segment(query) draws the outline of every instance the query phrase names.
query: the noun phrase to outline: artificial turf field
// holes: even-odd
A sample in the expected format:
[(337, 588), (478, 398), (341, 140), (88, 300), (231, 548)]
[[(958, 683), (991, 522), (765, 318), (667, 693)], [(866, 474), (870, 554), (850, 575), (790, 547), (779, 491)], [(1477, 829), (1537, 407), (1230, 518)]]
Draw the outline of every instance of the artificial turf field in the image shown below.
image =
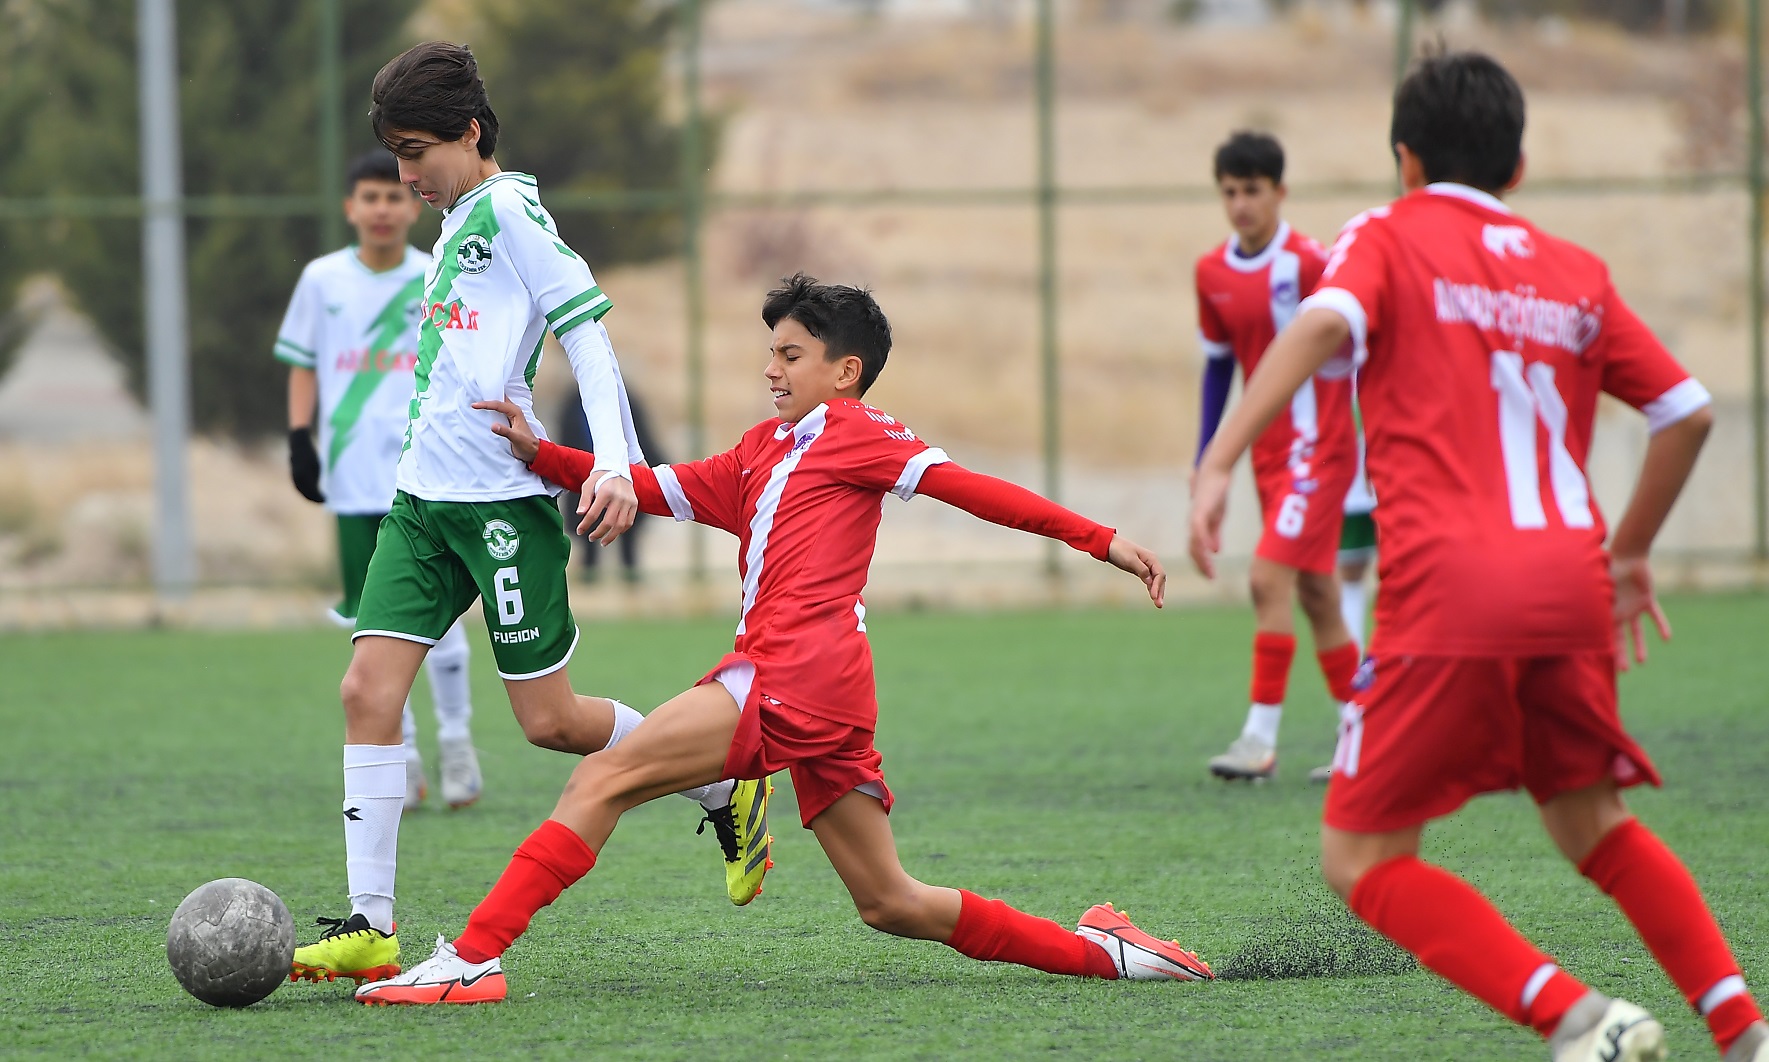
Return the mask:
[[(247, 1011), (216, 1011), (184, 995), (164, 964), (165, 923), (183, 894), (212, 877), (251, 876), (280, 892), (307, 941), (313, 916), (344, 914), (336, 686), (349, 650), (337, 631), (267, 633), (93, 633), (0, 637), (0, 1028), (0, 1055), (202, 1058), (536, 1057), (781, 1058), (1094, 1056), (1203, 1059), (1508, 1059), (1545, 1057), (1540, 1043), (1424, 972), (1173, 984), (1086, 982), (967, 960), (941, 945), (892, 939), (865, 928), (797, 814), (783, 775), (774, 808), (777, 866), (756, 903), (738, 910), (725, 900), (716, 846), (693, 832), (697, 808), (672, 797), (629, 815), (588, 877), (542, 914), (506, 958), (512, 997), (504, 1005), (437, 1009), (360, 1008), (343, 985), (289, 984)], [(1320, 791), (1306, 785), (1306, 768), (1329, 757), (1333, 719), (1305, 649), (1294, 672), (1282, 775), (1270, 786), (1222, 785), (1202, 769), (1241, 722), (1251, 615), (1243, 609), (977, 615), (869, 614), (883, 711), (879, 742), (899, 802), (892, 816), (905, 866), (926, 881), (966, 887), (1070, 924), (1091, 903), (1114, 899), (1149, 929), (1241, 970), (1335, 967), (1305, 954), (1356, 943), (1313, 870)], [(1667, 778), (1667, 790), (1639, 794), (1634, 806), (1694, 867), (1758, 992), (1769, 985), (1769, 795), (1766, 784), (1769, 600), (1739, 596), (1669, 600), (1678, 639), (1623, 682), (1624, 712)], [(1704, 1032), (1609, 903), (1553, 854), (1521, 797), (1483, 798), (1428, 836), (1427, 854), (1472, 879), (1526, 932), (1592, 985), (1655, 1010), (1681, 1058), (1711, 1053)], [(547, 813), (574, 760), (525, 745), (502, 697), (482, 632), (474, 631), (475, 731), (488, 786), (481, 804), (458, 814), (425, 807), (402, 824), (399, 908), (405, 962), (426, 958), (437, 932), (456, 933), (517, 844)], [(576, 684), (650, 707), (698, 677), (730, 642), (725, 621), (589, 625), (572, 669)], [(422, 743), (434, 749), (426, 692), (418, 692)]]

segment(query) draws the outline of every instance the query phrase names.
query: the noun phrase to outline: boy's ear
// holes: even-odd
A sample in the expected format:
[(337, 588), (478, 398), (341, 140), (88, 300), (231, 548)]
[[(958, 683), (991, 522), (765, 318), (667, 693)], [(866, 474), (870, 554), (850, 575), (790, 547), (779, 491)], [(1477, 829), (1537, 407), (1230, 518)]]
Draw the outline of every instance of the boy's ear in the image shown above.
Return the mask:
[(838, 387), (842, 389), (858, 386), (863, 376), (864, 364), (861, 358), (856, 355), (848, 355), (843, 358), (843, 364), (841, 372), (838, 378)]

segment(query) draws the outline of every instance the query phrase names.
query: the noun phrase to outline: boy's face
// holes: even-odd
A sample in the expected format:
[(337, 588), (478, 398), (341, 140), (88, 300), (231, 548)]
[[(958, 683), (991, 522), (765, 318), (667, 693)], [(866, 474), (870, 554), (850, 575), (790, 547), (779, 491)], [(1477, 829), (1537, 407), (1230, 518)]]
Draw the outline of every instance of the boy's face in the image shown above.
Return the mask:
[(464, 194), (480, 183), (483, 161), (477, 151), (479, 128), (475, 119), (459, 141), (444, 141), (432, 133), (413, 130), (393, 130), (387, 139), (397, 159), (400, 180), (412, 188), (425, 203), (439, 210), (448, 210)]
[(862, 364), (856, 355), (829, 359), (826, 344), (808, 331), (802, 323), (787, 316), (778, 322), (774, 330), (770, 358), (764, 374), (770, 386), (777, 413), (782, 420), (795, 423), (819, 405), (842, 397), (857, 397)]
[(1226, 217), (1244, 245), (1250, 244), (1261, 245), (1271, 239), (1277, 230), (1280, 209), (1285, 195), (1285, 187), (1265, 176), (1243, 177), (1224, 175), (1217, 182)]
[(420, 211), (417, 199), (406, 185), (386, 180), (364, 179), (357, 182), (344, 202), (344, 215), (356, 231), (358, 243), (365, 247), (389, 247), (403, 244)]

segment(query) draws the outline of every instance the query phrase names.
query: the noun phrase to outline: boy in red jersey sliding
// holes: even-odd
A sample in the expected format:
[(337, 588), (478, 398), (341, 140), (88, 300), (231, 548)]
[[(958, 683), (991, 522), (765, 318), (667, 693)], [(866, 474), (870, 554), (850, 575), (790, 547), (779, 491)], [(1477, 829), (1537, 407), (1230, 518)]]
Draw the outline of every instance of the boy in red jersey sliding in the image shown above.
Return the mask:
[[(1276, 773), (1279, 724), (1296, 643), (1293, 607), (1298, 601), (1307, 617), (1329, 693), (1341, 704), (1350, 699), (1360, 653), (1343, 619), (1335, 570), (1345, 496), (1358, 468), (1349, 379), (1342, 375), (1304, 378), (1267, 429), (1252, 444), (1252, 464), (1264, 525), (1248, 575), (1256, 616), (1250, 706), (1241, 735), (1209, 763), (1210, 772), (1222, 778), (1268, 779)], [(1294, 317), (1299, 301), (1313, 291), (1327, 260), (1323, 248), (1282, 221), (1284, 153), (1278, 141), (1266, 134), (1238, 131), (1215, 152), (1214, 173), (1234, 236), (1198, 260), (1195, 271), (1201, 344), (1205, 355), (1199, 450), (1200, 459), (1222, 420), (1237, 363), (1249, 378), (1271, 340)], [(1325, 781), (1325, 767), (1310, 776)]]
[[(1674, 854), (1628, 812), (1618, 789), (1660, 779), (1618, 718), (1614, 669), (1646, 658), (1639, 620), (1649, 614), (1665, 638), (1670, 631), (1653, 593), (1647, 551), (1690, 471), (1711, 423), (1709, 399), (1617, 295), (1601, 260), (1514, 215), (1497, 197), (1522, 179), (1523, 94), (1508, 73), (1485, 55), (1461, 53), (1427, 57), (1396, 91), (1391, 138), (1406, 196), (1351, 221), (1333, 249), (1321, 286), (1267, 352), (1241, 406), (1220, 430), (1195, 477), (1191, 551), (1201, 571), (1212, 574), (1231, 466), (1302, 381), (1350, 347), (1358, 376), (1382, 554), (1378, 625), (1356, 700), (1346, 708), (1323, 818), (1323, 875), (1356, 914), (1467, 992), (1547, 1037), (1555, 1062), (1664, 1058), (1663, 1028), (1639, 1007), (1592, 992), (1524, 938), (1468, 883), (1417, 858), (1422, 828), (1481, 792), (1527, 787), (1555, 844), (1625, 915), (1689, 1002), (1705, 1017), (1726, 1062), (1769, 1062), (1769, 1032), (1691, 875)], [(1633, 497), (1609, 544), (1584, 471), (1600, 391), (1644, 411), (1652, 435)]]
[[(702, 779), (761, 778), (782, 769), (792, 772), (803, 823), (814, 832), (867, 924), (893, 935), (944, 942), (964, 955), (1080, 977), (1198, 980), (1212, 976), (1196, 955), (1140, 931), (1107, 903), (1088, 910), (1075, 931), (963, 890), (929, 886), (909, 876), (899, 862), (887, 816), (892, 800), (873, 741), (878, 709), (861, 595), (886, 495), (935, 497), (993, 522), (1060, 539), (1143, 579), (1157, 608), (1164, 602), (1165, 575), (1156, 556), (1106, 528), (1011, 484), (962, 469), (889, 415), (859, 401), (887, 361), (890, 325), (868, 292), (796, 276), (768, 295), (761, 315), (774, 334), (766, 375), (779, 415), (749, 430), (733, 450), (695, 463), (632, 468), (642, 510), (704, 523), (738, 535), (742, 598), (735, 649), (693, 688), (654, 710), (619, 745), (587, 757), (573, 774), (550, 820), (529, 836), (455, 942), (439, 941), (435, 956), (401, 976), (361, 987), (356, 998), (374, 1004), (496, 1001), (508, 991), (499, 958), (539, 911), (592, 868), (623, 811)], [(480, 403), (511, 418), (494, 429), (535, 472), (561, 483), (581, 482), (593, 455), (537, 440), (514, 404)]]

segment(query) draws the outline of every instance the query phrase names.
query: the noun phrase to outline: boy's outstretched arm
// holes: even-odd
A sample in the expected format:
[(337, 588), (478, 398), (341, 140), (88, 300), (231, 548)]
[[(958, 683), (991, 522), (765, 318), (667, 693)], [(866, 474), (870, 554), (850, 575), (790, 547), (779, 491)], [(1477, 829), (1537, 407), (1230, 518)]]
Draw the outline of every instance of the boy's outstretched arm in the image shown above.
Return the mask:
[(1628, 670), (1630, 662), (1643, 663), (1647, 660), (1646, 644), (1641, 629), (1641, 615), (1651, 615), (1662, 641), (1671, 639), (1671, 627), (1655, 596), (1648, 558), (1650, 546), (1688, 479), (1714, 420), (1711, 408), (1704, 406), (1651, 435), (1636, 488), (1610, 540), (1611, 571), (1615, 586), (1614, 619), (1616, 630), (1616, 659), (1621, 670)]
[(947, 503), (989, 522), (1056, 539), (1141, 578), (1157, 608), (1163, 606), (1166, 575), (1156, 555), (1108, 528), (1010, 482), (969, 470), (948, 461), (929, 467), (920, 477), (914, 492)]
[(1220, 551), (1220, 530), (1225, 515), (1229, 481), (1234, 464), (1278, 413), (1287, 406), (1300, 386), (1339, 352), (1351, 336), (1350, 324), (1337, 311), (1318, 307), (1303, 312), (1274, 339), (1248, 381), (1241, 401), (1224, 421), (1199, 462), (1193, 481), (1190, 529), (1190, 554), (1198, 570), (1208, 578), (1215, 578), (1214, 555)]
[[(561, 446), (537, 437), (519, 407), (505, 400), (472, 403), (474, 408), (496, 412), (507, 418), (507, 423), (492, 422), (491, 431), (508, 441), (513, 455), (538, 475), (563, 488), (581, 493), (578, 512), (583, 518), (577, 530), (580, 534), (587, 533), (593, 522), (587, 514), (592, 499), (585, 488), (594, 471), (595, 457), (591, 452)], [(640, 511), (652, 515), (668, 516), (672, 513), (652, 471), (642, 465), (633, 465), (630, 472)]]

